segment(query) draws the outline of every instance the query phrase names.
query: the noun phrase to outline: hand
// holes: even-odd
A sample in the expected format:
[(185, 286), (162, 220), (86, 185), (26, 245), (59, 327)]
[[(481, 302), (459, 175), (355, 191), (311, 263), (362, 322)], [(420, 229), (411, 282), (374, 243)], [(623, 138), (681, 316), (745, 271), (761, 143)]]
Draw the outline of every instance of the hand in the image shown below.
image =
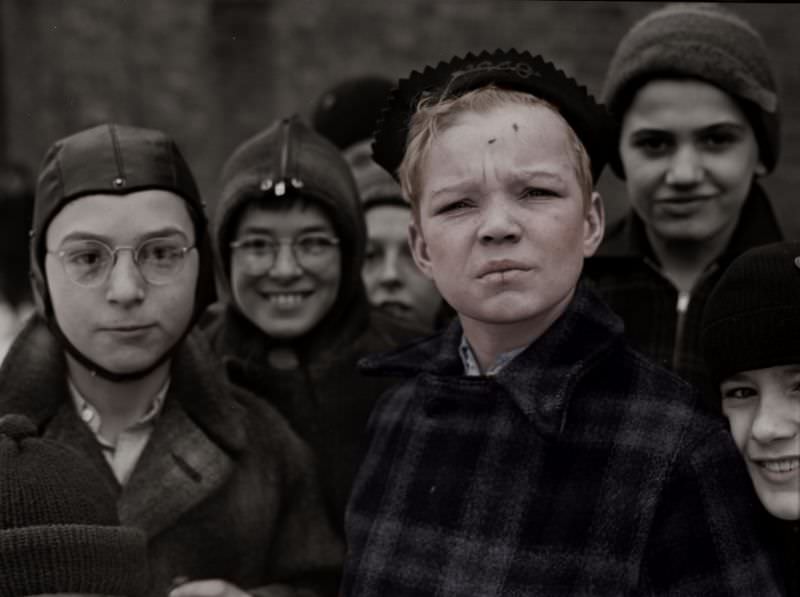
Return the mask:
[(203, 580), (193, 581), (182, 584), (174, 589), (169, 593), (169, 597), (251, 597), (249, 594), (244, 592), (234, 585), (222, 580), (215, 579)]

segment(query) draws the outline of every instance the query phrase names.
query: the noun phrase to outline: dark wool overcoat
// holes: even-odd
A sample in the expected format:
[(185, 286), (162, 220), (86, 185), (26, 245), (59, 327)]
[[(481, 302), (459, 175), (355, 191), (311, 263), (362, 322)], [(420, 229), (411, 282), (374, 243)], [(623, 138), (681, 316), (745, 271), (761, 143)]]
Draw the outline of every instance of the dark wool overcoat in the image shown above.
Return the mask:
[(754, 528), (756, 501), (746, 470), (721, 417), (705, 412), (688, 384), (644, 358), (624, 341), (621, 322), (592, 292), (581, 286), (567, 311), (541, 336), (494, 377), (467, 377), (457, 352), (462, 330), (456, 321), (440, 336), (363, 362), (364, 368), (375, 373), (408, 376), (408, 381), (380, 401), (369, 423), (369, 450), (356, 480), (346, 520), (348, 547), (343, 593), (349, 597), (595, 596), (606, 597), (665, 595), (687, 597), (779, 595), (772, 567)]
[(398, 381), (392, 378), (366, 377), (357, 370), (357, 361), (363, 356), (395, 348), (422, 334), (370, 308), (364, 303), (353, 303), (353, 310), (340, 320), (326, 343), (301, 348), (296, 343), (293, 350), (274, 342), (231, 306), (215, 316), (209, 315), (204, 326), (216, 353), (222, 357), (231, 382), (267, 400), (284, 415), (298, 434), (310, 445), (315, 455), (328, 515), (335, 530), (342, 536), (344, 513), (353, 480), (363, 453), (363, 436), (370, 413), (381, 394)]
[[(362, 277), (366, 232), (361, 203), (350, 168), (336, 147), (296, 117), (279, 121), (241, 145), (223, 167), (222, 191), (216, 211), (213, 238), (219, 262), (220, 303), (211, 308), (200, 325), (210, 339), (215, 352), (225, 361), (230, 380), (271, 403), (285, 416), (297, 433), (310, 445), (317, 460), (327, 510), (334, 528), (342, 534), (345, 505), (361, 455), (362, 437), (371, 408), (380, 396), (395, 380), (366, 378), (357, 371), (356, 360), (369, 353), (388, 350), (427, 333), (381, 314), (369, 308)], [(273, 338), (254, 325), (236, 304), (231, 286), (231, 249), (239, 219), (247, 208), (271, 209), (276, 203), (285, 209), (290, 205), (312, 205), (322, 210), (332, 225), (339, 243), (340, 275), (334, 302), (309, 331), (292, 338)], [(305, 272), (295, 280), (282, 280), (278, 286), (289, 292), (313, 286), (314, 273)], [(277, 197), (274, 182), (283, 181), (290, 190)]]
[(632, 211), (609, 231), (597, 254), (586, 262), (585, 273), (600, 295), (624, 321), (626, 335), (633, 346), (661, 365), (672, 370), (701, 389), (706, 397), (711, 389), (703, 359), (700, 338), (702, 316), (707, 299), (730, 262), (743, 252), (756, 246), (782, 240), (783, 236), (768, 199), (759, 186), (755, 183), (742, 208), (737, 226), (725, 250), (705, 271), (691, 292), (683, 297), (665, 276), (647, 238), (643, 221)]
[(342, 548), (326, 521), (308, 449), (290, 430), (284, 419), (265, 403), (224, 383), (218, 364), (202, 336), (188, 336), (173, 357), (170, 385), (154, 431), (127, 484), (120, 488), (90, 429), (78, 417), (68, 392), (64, 352), (40, 318), (35, 316), (17, 339), (0, 370), (0, 415), (18, 411), (33, 419), (44, 436), (64, 442), (88, 456), (118, 493), (118, 510), (122, 524), (138, 527), (147, 533), (152, 597), (164, 597), (174, 577), (183, 576), (193, 580), (223, 578), (260, 597), (333, 595), (342, 561)]

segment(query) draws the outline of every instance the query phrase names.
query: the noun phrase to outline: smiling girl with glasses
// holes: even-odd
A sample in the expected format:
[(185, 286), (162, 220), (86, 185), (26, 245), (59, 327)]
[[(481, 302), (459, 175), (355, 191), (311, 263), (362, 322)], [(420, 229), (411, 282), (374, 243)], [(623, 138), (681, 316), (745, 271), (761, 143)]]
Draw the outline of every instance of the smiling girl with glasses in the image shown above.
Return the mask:
[(386, 350), (423, 333), (370, 308), (361, 276), (367, 235), (359, 195), (347, 162), (334, 146), (295, 117), (280, 120), (239, 146), (223, 169), (214, 238), (221, 267), (225, 304), (214, 310), (204, 327), (215, 349), (228, 365), (229, 378), (275, 405), (315, 451), (330, 516), (336, 529), (342, 531), (345, 504), (360, 457), (360, 437), (374, 402), (394, 380), (369, 379), (358, 374), (355, 363), (369, 352)]

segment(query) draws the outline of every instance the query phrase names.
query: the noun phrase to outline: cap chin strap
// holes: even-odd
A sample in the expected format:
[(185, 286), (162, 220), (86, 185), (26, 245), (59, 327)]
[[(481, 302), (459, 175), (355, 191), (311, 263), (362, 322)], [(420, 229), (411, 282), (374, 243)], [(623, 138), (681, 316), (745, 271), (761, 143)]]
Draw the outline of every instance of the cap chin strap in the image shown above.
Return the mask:
[(71, 343), (53, 318), (47, 318), (47, 324), (51, 331), (62, 344), (69, 354), (92, 374), (115, 383), (135, 382), (144, 378), (171, 358), (180, 343), (188, 332), (188, 328), (169, 349), (164, 352), (156, 361), (144, 368), (134, 371), (122, 373), (115, 373), (103, 367), (83, 354)]

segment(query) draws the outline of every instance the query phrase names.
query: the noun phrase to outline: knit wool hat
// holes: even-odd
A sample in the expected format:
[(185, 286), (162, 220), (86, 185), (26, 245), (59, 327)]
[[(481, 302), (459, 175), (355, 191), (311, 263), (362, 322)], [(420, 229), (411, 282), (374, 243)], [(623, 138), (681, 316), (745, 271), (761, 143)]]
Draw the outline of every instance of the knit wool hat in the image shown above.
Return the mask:
[(702, 339), (706, 364), (716, 384), (728, 377), (742, 371), (800, 363), (800, 257), (800, 242), (782, 242), (761, 246), (745, 252), (731, 263), (713, 290), (705, 307), (702, 326)]
[(144, 595), (147, 587), (148, 571), (145, 534), (138, 529), (120, 526), (114, 493), (105, 480), (83, 456), (65, 445), (36, 436), (36, 428), (28, 418), (20, 415), (0, 416), (0, 596), (5, 597), (66, 593), (111, 595), (129, 597)]
[(393, 82), (389, 79), (375, 75), (364, 75), (341, 81), (323, 93), (318, 100), (312, 112), (311, 120), (313, 128), (319, 133), (334, 143), (339, 149), (343, 150), (364, 139), (372, 138), (382, 107), (393, 86)]
[[(621, 121), (635, 94), (646, 82), (659, 78), (696, 78), (718, 87), (739, 102), (753, 127), (759, 145), (761, 159), (769, 172), (776, 166), (780, 147), (780, 119), (777, 86), (763, 38), (748, 22), (734, 13), (717, 5), (705, 3), (681, 3), (668, 5), (649, 14), (635, 24), (621, 40), (610, 63), (604, 84), (602, 96), (610, 111)], [(612, 155), (611, 166), (617, 175), (625, 178), (619, 155)]]
[(526, 51), (520, 52), (513, 48), (508, 50), (483, 51), (477, 55), (469, 53), (464, 56), (455, 56), (448, 61), (424, 68), (422, 72), (414, 71), (406, 78), (400, 80), (389, 96), (376, 132), (372, 158), (396, 179), (407, 148), (410, 124), (421, 100), (426, 99), (440, 103), (483, 87), (491, 86), (528, 93), (551, 103), (571, 127), (585, 148), (590, 158), (593, 181), (597, 181), (612, 152), (611, 142), (616, 128), (614, 121), (603, 106), (597, 103), (586, 88), (540, 55), (532, 55)]
[[(169, 191), (184, 199), (195, 228), (195, 243), (199, 257), (199, 272), (194, 305), (194, 322), (215, 298), (212, 248), (203, 203), (193, 176), (176, 143), (162, 131), (114, 124), (103, 124), (77, 133), (55, 142), (48, 150), (41, 165), (36, 188), (30, 246), (32, 279), (37, 308), (50, 325), (58, 332), (47, 287), (44, 264), (46, 252), (46, 234), (49, 224), (66, 205), (82, 197), (93, 194), (117, 195), (122, 199), (130, 193), (152, 189)], [(80, 360), (82, 356), (67, 342), (66, 347)], [(101, 373), (103, 368), (87, 363)]]

